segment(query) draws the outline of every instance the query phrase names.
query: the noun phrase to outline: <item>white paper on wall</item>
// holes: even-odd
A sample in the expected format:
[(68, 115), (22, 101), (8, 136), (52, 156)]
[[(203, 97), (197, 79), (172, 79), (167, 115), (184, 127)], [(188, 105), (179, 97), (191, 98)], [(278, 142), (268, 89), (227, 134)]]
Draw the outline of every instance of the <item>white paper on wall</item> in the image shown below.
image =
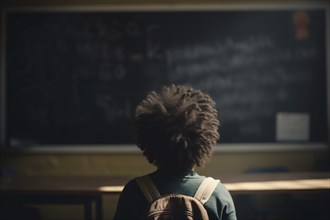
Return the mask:
[(309, 139), (310, 122), (310, 118), (309, 114), (305, 113), (293, 113), (279, 112), (276, 116), (276, 140), (279, 141), (308, 141)]

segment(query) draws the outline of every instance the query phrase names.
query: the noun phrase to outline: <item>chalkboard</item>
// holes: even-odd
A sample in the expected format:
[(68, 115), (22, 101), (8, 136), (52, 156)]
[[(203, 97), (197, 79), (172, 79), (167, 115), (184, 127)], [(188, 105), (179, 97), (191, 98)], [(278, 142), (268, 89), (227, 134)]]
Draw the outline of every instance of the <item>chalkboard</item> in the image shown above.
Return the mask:
[(210, 94), (216, 102), (221, 124), (221, 143), (243, 143), (276, 142), (276, 118), (279, 113), (300, 113), (308, 116), (309, 122), (307, 142), (327, 142), (327, 86), (325, 10), (321, 8), (303, 9), (268, 9), (261, 10), (218, 10), (191, 10), (87, 11), (78, 10), (68, 11), (7, 11), (5, 23), (5, 59), (6, 135), (9, 145), (26, 144), (58, 145), (65, 144), (79, 145), (88, 144), (129, 144), (134, 143), (132, 128), (132, 115), (136, 106), (149, 91), (171, 83), (191, 85)]

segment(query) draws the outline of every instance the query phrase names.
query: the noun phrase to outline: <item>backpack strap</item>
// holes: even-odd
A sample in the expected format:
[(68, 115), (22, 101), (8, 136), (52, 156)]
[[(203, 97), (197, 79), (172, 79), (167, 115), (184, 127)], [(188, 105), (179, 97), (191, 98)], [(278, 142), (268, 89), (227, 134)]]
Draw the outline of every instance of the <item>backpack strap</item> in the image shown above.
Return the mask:
[(209, 177), (204, 180), (203, 181), (197, 190), (194, 196), (194, 198), (195, 198), (201, 202), (203, 204), (205, 204), (211, 196), (216, 187), (220, 181), (221, 180), (216, 180), (211, 177)]
[(161, 197), (160, 193), (159, 192), (151, 179), (148, 175), (143, 175), (145, 176), (138, 177), (135, 179), (141, 190), (146, 198), (148, 202), (149, 203), (150, 203), (157, 199)]

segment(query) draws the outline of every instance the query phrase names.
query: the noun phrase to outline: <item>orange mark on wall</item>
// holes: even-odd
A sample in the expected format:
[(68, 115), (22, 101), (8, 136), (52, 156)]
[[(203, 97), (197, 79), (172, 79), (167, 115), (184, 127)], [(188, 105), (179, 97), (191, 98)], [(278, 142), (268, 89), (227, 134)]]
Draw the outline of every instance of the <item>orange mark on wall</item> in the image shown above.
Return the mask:
[(308, 12), (304, 11), (296, 11), (293, 16), (293, 22), (295, 26), (296, 30), (296, 39), (300, 40), (304, 40), (308, 38), (309, 36), (309, 30), (308, 26), (310, 21), (310, 18)]

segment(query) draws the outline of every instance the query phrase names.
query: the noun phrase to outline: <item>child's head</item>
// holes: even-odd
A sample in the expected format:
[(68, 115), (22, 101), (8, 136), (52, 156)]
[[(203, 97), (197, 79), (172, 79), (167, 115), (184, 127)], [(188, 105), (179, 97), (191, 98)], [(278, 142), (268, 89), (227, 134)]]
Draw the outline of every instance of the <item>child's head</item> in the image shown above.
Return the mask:
[(159, 168), (171, 168), (180, 170), (185, 169), (190, 169), (196, 166), (202, 166), (211, 155), (215, 144), (219, 138), (218, 128), (219, 124), (215, 102), (206, 94), (200, 91), (187, 86), (181, 86), (172, 85), (170, 86), (165, 86), (159, 93), (155, 92), (150, 92), (144, 100), (137, 106), (134, 121), (137, 145), (143, 152), (149, 162), (155, 165)]

